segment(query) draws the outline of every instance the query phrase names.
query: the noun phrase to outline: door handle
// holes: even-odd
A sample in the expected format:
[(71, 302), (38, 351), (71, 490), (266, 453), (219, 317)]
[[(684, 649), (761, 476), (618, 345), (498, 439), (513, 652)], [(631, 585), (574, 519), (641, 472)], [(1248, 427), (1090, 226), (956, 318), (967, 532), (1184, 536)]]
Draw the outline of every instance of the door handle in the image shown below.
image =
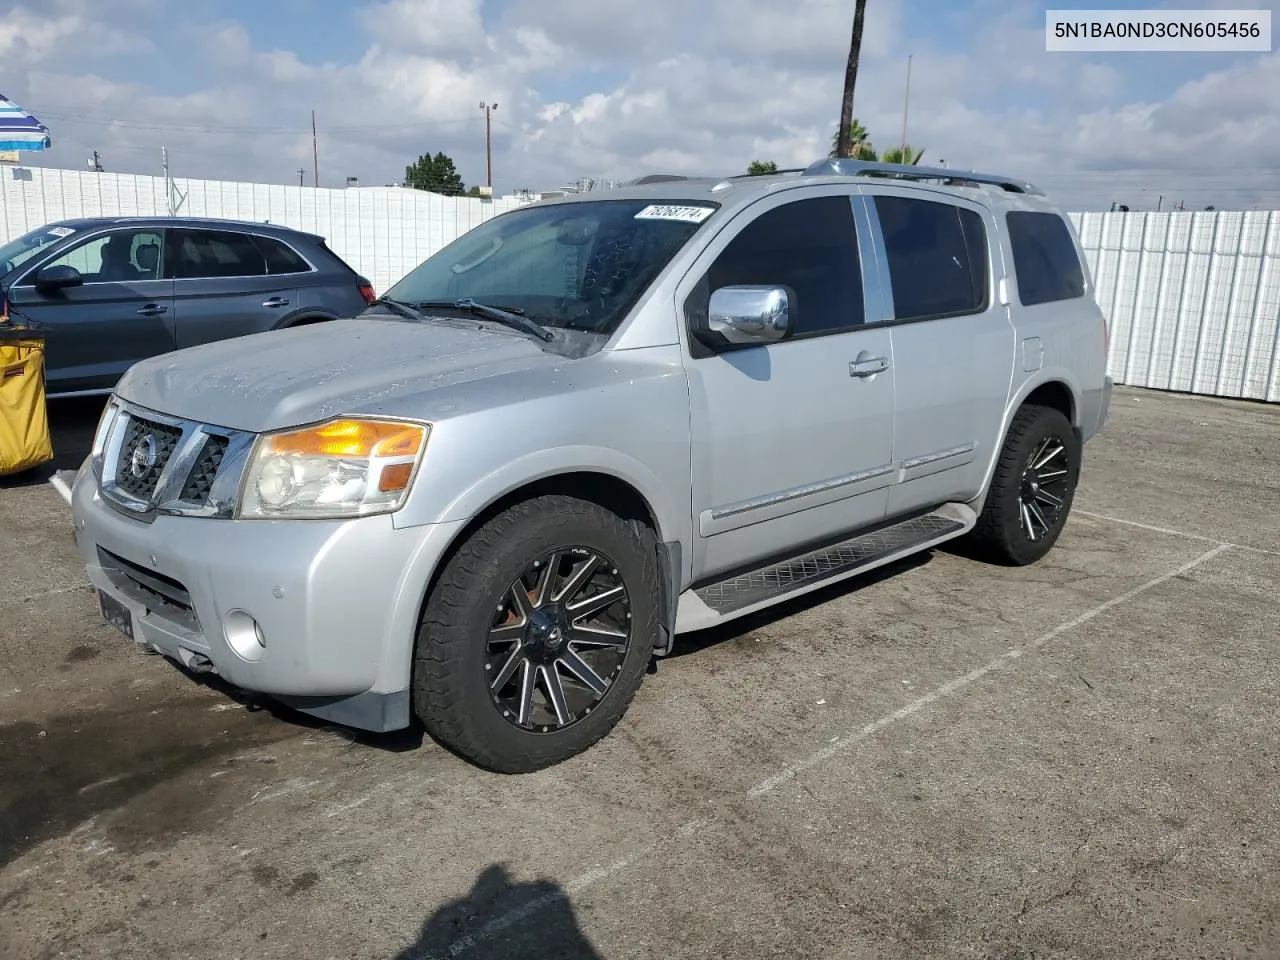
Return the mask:
[(153, 303), (140, 307), (135, 313), (144, 316), (155, 316), (167, 313), (168, 307)]
[(890, 366), (888, 358), (878, 357), (871, 357), (850, 362), (849, 367), (850, 376), (862, 378), (867, 377), (886, 371)]
[(262, 306), (270, 308), (274, 308), (288, 305), (291, 302), (287, 299), (276, 296), (263, 301)]

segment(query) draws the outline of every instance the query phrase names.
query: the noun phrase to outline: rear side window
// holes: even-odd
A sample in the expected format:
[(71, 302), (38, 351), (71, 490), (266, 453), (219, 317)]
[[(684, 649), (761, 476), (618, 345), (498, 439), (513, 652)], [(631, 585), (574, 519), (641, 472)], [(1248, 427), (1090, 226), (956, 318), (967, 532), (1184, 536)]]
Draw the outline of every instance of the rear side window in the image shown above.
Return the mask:
[(267, 273), (273, 275), (307, 272), (310, 266), (288, 245), (276, 239), (256, 235), (253, 239), (265, 257)]
[(1019, 298), (1022, 305), (1027, 306), (1077, 298), (1084, 295), (1084, 276), (1077, 252), (1066, 223), (1061, 216), (1050, 213), (1016, 211), (1005, 214), (1013, 257)]
[(879, 194), (874, 199), (884, 237), (893, 294), (895, 319), (916, 320), (979, 313), (986, 309), (988, 301), (987, 238), (981, 217), (974, 211), (944, 202)]
[(859, 325), (864, 321), (862, 282), (851, 202), (848, 196), (828, 196), (792, 201), (759, 215), (728, 244), (708, 271), (708, 294), (724, 286), (759, 284), (790, 287), (795, 294), (795, 336), (835, 332)]
[(173, 274), (178, 279), (198, 279), (261, 276), (266, 274), (266, 261), (263, 254), (248, 235), (228, 231), (179, 229), (174, 231), (174, 241), (170, 249), (173, 260)]

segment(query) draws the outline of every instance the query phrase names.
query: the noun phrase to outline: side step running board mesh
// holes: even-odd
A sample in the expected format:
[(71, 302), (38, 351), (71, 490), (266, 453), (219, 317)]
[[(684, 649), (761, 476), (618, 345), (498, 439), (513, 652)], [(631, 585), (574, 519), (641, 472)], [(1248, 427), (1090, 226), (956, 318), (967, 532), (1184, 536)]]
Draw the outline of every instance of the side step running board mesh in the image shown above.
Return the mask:
[(756, 570), (699, 588), (694, 592), (710, 609), (722, 615), (846, 573), (885, 557), (962, 530), (965, 525), (955, 519), (937, 514), (927, 514)]

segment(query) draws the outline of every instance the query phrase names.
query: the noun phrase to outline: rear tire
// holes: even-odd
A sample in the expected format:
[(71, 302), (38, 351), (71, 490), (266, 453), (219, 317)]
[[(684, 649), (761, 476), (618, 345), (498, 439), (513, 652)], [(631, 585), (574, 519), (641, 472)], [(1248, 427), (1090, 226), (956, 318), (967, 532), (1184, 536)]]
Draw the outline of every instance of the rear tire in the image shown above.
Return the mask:
[(502, 773), (526, 773), (552, 766), (588, 749), (615, 727), (639, 689), (659, 634), (660, 583), (654, 535), (646, 526), (625, 520), (596, 504), (564, 495), (537, 496), (508, 508), (475, 531), (450, 558), (428, 598), (416, 643), (413, 688), (414, 710), (429, 734), (446, 748), (485, 768)]
[(965, 538), (980, 557), (1016, 566), (1032, 564), (1044, 557), (1055, 544), (1068, 518), (1079, 476), (1082, 448), (1078, 435), (1067, 417), (1054, 408), (1026, 404), (1016, 413), (1001, 449), (986, 501), (975, 528)]

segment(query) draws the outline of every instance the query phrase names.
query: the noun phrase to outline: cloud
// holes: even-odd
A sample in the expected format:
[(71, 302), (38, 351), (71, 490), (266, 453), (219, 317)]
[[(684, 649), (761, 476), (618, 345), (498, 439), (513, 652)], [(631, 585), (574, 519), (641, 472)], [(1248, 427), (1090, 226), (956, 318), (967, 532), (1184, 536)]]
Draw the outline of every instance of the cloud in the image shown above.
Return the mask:
[[(173, 0), (124, 0), (136, 9), (78, 0), (50, 0), (45, 14), (17, 6), (0, 17), (0, 91), (70, 119), (50, 120), (57, 148), (46, 162), (78, 167), (89, 149), (101, 149), (111, 169), (154, 171), (161, 142), (182, 175), (288, 182), (311, 163), (310, 110), (319, 112), (321, 179), (334, 186), (352, 174), (365, 183), (390, 183), (419, 153), (443, 151), (455, 158), (467, 184), (483, 182), (485, 138), (480, 101), (501, 105), (493, 117), (494, 167), (498, 190), (553, 187), (582, 177), (621, 178), (652, 172), (735, 174), (755, 158), (800, 167), (827, 153), (837, 120), (852, 13), (846, 0), (645, 0), (508, 0), (498, 10), (475, 0), (378, 0), (358, 9), (347, 56), (255, 25), (197, 19), (196, 7)], [(1069, 206), (1107, 205), (1117, 192), (1177, 193), (1200, 206), (1257, 196), (1268, 184), (1247, 174), (1280, 162), (1280, 131), (1272, 91), (1280, 89), (1280, 54), (1198, 58), (1196, 73), (1169, 58), (1045, 53), (1043, 13), (1033, 2), (911, 5), (886, 0), (870, 5), (854, 108), (878, 147), (894, 146), (901, 136), (906, 57), (913, 54), (907, 140), (926, 149), (925, 162), (992, 169), (1044, 183)], [(166, 70), (127, 54), (129, 42), (193, 63), (190, 70)], [(1238, 157), (1246, 174), (1206, 173), (1214, 156)], [(66, 54), (83, 35), (105, 40), (84, 60)]]

